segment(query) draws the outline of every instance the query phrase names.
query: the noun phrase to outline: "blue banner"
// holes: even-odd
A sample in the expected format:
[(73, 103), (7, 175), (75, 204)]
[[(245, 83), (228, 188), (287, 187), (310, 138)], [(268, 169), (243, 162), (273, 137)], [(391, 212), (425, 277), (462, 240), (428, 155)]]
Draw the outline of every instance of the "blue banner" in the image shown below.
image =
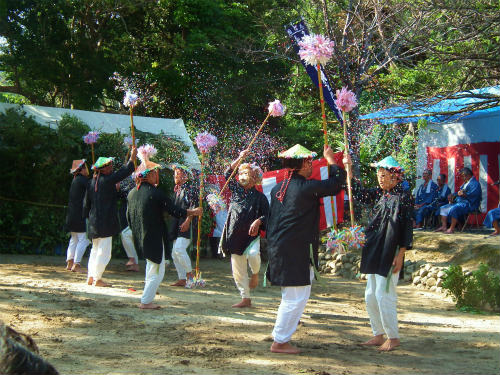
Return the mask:
[[(321, 75), (322, 79), (324, 100), (332, 110), (341, 124), (343, 123), (341, 114), (334, 101), (336, 98), (335, 94), (330, 85), (327, 77), (322, 68), (321, 70)], [(295, 24), (286, 26), (286, 31), (292, 40), (294, 50), (298, 55), (300, 48), (297, 43), (306, 35), (310, 34), (303, 20)], [(318, 77), (317, 66), (307, 65), (301, 58), (301, 62), (306, 70), (312, 81), (315, 86), (318, 87)]]

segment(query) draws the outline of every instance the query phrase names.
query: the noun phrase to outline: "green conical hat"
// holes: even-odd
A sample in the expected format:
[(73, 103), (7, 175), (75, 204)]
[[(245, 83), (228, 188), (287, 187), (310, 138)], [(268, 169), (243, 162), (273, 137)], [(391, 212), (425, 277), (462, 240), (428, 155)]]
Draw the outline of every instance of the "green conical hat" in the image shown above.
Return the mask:
[(372, 164), (372, 166), (378, 168), (382, 168), (391, 170), (392, 169), (397, 170), (401, 170), (403, 169), (397, 161), (391, 156), (389, 156), (377, 162)]
[(108, 165), (114, 161), (114, 157), (99, 157), (91, 169), (93, 170), (102, 168)]
[(317, 154), (307, 149), (301, 145), (300, 144), (296, 144), (296, 145), (289, 149), (283, 152), (279, 153), (278, 152), (278, 157), (281, 158), (287, 158), (300, 159), (313, 158), (317, 156)]

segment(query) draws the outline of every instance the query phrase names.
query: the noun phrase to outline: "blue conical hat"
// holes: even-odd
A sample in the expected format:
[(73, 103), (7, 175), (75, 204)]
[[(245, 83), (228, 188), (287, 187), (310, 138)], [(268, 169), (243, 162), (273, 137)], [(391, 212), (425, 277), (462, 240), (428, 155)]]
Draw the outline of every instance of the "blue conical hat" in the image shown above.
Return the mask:
[(403, 169), (399, 163), (391, 156), (389, 156), (371, 165), (374, 167), (378, 168), (382, 168), (391, 170), (392, 169), (397, 170), (401, 170)]

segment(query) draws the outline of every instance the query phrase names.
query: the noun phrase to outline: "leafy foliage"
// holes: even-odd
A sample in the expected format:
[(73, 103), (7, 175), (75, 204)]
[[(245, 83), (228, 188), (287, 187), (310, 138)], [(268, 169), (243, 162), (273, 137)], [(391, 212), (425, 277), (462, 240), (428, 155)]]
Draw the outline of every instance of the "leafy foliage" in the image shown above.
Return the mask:
[[(67, 241), (67, 235), (63, 229), (66, 213), (65, 207), (72, 178), (69, 172), (73, 159), (86, 158), (91, 165), (91, 151), (81, 138), (91, 129), (76, 117), (66, 116), (59, 122), (56, 130), (40, 125), (21, 111), (7, 110), (5, 114), (0, 113), (0, 157), (8, 168), (5, 169), (0, 204), (2, 215), (0, 219), (0, 252), (43, 252), (48, 254), (61, 253), (61, 245)], [(184, 162), (182, 151), (187, 151), (188, 146), (177, 138), (163, 134), (155, 135), (138, 131), (136, 136), (144, 143), (153, 143), (158, 150), (156, 160), (164, 164), (175, 162)], [(120, 168), (128, 151), (123, 144), (124, 135), (118, 132), (110, 134), (103, 133), (95, 146), (96, 156), (117, 156), (114, 168)], [(160, 174), (160, 187), (169, 195), (173, 188), (173, 174), (167, 171)]]
[(488, 305), (492, 308), (500, 309), (500, 278), (484, 264), (480, 264), (478, 270), (468, 273), (464, 272), (461, 266), (457, 265), (451, 265), (445, 271), (446, 275), (443, 282), (443, 288), (446, 289), (448, 294), (452, 296), (458, 308), (472, 310), (477, 310), (483, 308)]

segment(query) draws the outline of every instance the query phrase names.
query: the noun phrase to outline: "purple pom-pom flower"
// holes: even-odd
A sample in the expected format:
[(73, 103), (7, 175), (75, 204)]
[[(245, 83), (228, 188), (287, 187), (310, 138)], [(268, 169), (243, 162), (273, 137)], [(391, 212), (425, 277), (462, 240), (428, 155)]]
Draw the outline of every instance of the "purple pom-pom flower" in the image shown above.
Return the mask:
[(154, 145), (149, 144), (145, 144), (138, 148), (137, 153), (140, 160), (144, 163), (152, 157), (156, 155), (157, 154), (157, 150)]
[(327, 63), (332, 57), (333, 53), (334, 42), (322, 35), (318, 34), (311, 34), (303, 37), (301, 41), (298, 44), (300, 48), (299, 53), (300, 58), (305, 61), (306, 64), (316, 66), (318, 63), (323, 65)]
[(207, 132), (202, 132), (204, 133), (200, 133), (196, 136), (195, 141), (199, 150), (203, 153), (207, 152), (213, 147), (217, 144), (217, 137)]
[(124, 106), (129, 107), (134, 107), (138, 100), (138, 95), (129, 91), (127, 91), (124, 98), (123, 102)]
[(344, 112), (349, 112), (354, 108), (357, 106), (357, 102), (355, 94), (351, 91), (346, 88), (347, 87), (342, 87), (342, 89), (336, 91), (336, 95), (337, 99), (336, 98), (335, 103), (337, 107), (338, 108)]
[(217, 193), (211, 193), (207, 195), (206, 199), (208, 203), (214, 214), (215, 215), (221, 211), (223, 211), (227, 209), (226, 205), (224, 201), (221, 196)]
[(268, 110), (270, 115), (274, 117), (278, 117), (283, 116), (285, 111), (285, 107), (282, 105), (280, 101), (276, 99), (275, 101), (269, 103), (269, 105)]
[[(132, 137), (128, 136), (127, 135), (124, 139), (124, 145), (128, 147), (131, 147), (132, 145)], [(139, 141), (138, 137), (137, 139), (136, 137), (135, 142), (136, 147)]]
[(99, 132), (95, 131), (90, 131), (87, 135), (83, 136), (83, 139), (86, 144), (95, 144), (99, 138), (100, 135)]

